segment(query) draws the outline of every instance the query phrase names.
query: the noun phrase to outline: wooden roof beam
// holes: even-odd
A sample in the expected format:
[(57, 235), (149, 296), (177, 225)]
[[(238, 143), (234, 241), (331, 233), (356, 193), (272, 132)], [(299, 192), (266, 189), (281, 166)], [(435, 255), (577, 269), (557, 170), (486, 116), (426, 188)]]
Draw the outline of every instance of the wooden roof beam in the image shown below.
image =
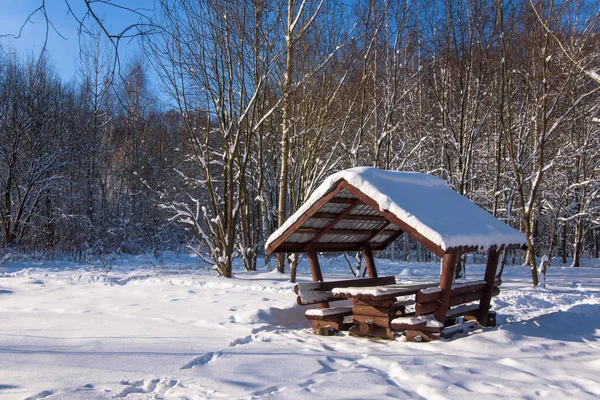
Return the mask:
[[(361, 251), (363, 247), (364, 242), (360, 243), (347, 242), (343, 243), (320, 243), (318, 242), (313, 244), (317, 252), (340, 252)], [(309, 243), (305, 242), (306, 243), (284, 243), (274, 250), (273, 253), (283, 253), (306, 252), (306, 248)], [(378, 242), (369, 243), (373, 251), (380, 251), (385, 249), (384, 243)]]
[[(390, 235), (395, 234), (399, 231), (393, 230), (386, 230), (381, 228), (376, 230), (365, 230), (343, 229), (331, 229), (325, 234), (348, 235), (370, 235), (369, 240), (380, 234), (388, 234)], [(321, 228), (300, 228), (294, 233), (299, 234), (317, 234), (321, 233)], [(382, 227), (385, 228), (386, 226)]]
[[(322, 237), (326, 234), (341, 220), (360, 203), (360, 200), (356, 197), (345, 210), (336, 217), (333, 221), (323, 228), (321, 230), (316, 236), (311, 239), (310, 243), (314, 243), (318, 241)], [(331, 199), (334, 200), (336, 199)]]
[[(349, 215), (351, 214), (343, 216), (345, 217), (341, 220), (373, 221), (386, 221), (388, 220), (379, 215)], [(326, 213), (316, 213), (311, 216), (311, 219), (333, 219), (337, 218), (340, 214)]]
[[(272, 242), (266, 249), (266, 254), (270, 254), (289, 238), (289, 236), (298, 229), (316, 212), (334, 197), (342, 188), (342, 183), (346, 181), (341, 180), (332, 190), (317, 201), (301, 216), (279, 237)], [(303, 251), (302, 247), (301, 249), (295, 251)], [(279, 253), (283, 251), (276, 251)]]

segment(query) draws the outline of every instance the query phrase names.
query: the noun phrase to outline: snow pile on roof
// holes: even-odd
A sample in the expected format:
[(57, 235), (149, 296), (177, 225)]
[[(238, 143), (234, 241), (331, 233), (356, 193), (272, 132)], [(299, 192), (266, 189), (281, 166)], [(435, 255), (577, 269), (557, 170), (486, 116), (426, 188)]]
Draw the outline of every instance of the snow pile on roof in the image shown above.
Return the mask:
[(425, 237), (445, 250), (449, 248), (463, 246), (475, 246), (485, 249), (495, 245), (526, 245), (525, 235), (496, 218), (470, 200), (450, 189), (444, 180), (424, 173), (380, 170), (372, 167), (357, 167), (336, 173), (327, 178), (301, 207), (276, 231), (268, 239), (266, 247), (279, 237), (321, 198), (333, 189), (339, 181), (344, 180), (377, 202), (381, 210), (390, 211)]

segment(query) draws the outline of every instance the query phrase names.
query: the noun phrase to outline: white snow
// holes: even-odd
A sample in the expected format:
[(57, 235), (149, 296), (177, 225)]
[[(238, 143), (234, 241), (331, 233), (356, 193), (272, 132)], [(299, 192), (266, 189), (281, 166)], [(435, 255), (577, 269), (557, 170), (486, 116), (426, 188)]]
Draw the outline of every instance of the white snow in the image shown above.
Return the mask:
[(425, 294), (430, 295), (428, 294), (433, 294), (441, 292), (441, 288), (439, 287), (432, 287), (430, 288), (422, 289), (422, 292)]
[[(390, 294), (396, 294), (398, 297), (403, 295), (401, 294), (397, 294), (398, 292), (404, 289), (411, 289), (405, 285), (399, 284), (392, 284), (390, 285), (381, 286), (359, 287), (352, 287), (336, 288), (332, 289), (332, 294), (344, 294), (350, 296), (364, 295), (379, 296), (384, 296)], [(439, 284), (436, 282), (429, 282), (432, 286), (436, 286)]]
[(304, 204), (276, 231), (270, 236), (266, 244), (267, 247), (297, 221), (310, 207), (331, 190), (343, 179), (377, 202), (380, 208), (392, 213), (444, 250), (459, 246), (476, 246), (487, 250), (490, 246), (515, 245), (526, 245), (525, 235), (496, 218), (470, 200), (450, 189), (444, 180), (424, 173), (380, 170), (372, 167), (357, 167), (336, 173), (330, 176), (321, 184)]
[[(498, 327), (474, 330), (431, 343), (407, 343), (401, 337), (394, 341), (372, 341), (343, 334), (330, 337), (313, 335), (303, 313), (311, 307), (299, 307), (287, 276), (270, 271), (244, 272), (238, 259), (234, 265), (235, 279), (218, 278), (196, 258), (172, 256), (157, 260), (151, 256), (114, 259), (112, 271), (104, 276), (98, 267), (69, 262), (2, 261), (0, 268), (0, 399), (44, 398), (49, 399), (185, 399), (284, 399), (409, 398), (446, 399), (479, 398), (563, 398), (596, 399), (600, 394), (600, 263), (577, 268), (561, 267), (557, 259), (549, 269), (546, 288), (531, 288), (528, 267), (506, 266), (500, 295), (493, 300), (493, 309), (498, 312)], [(377, 259), (380, 275), (395, 275), (400, 283), (400, 272), (410, 268), (410, 284), (438, 280), (438, 264), (413, 265)], [(351, 279), (344, 258), (321, 260), (325, 280)], [(304, 259), (297, 270), (300, 281), (310, 281), (310, 271)], [(470, 277), (483, 277), (484, 265), (469, 266)]]
[[(474, 281), (466, 281), (456, 282), (452, 284), (452, 289), (455, 289), (468, 286), (480, 285), (481, 284), (486, 284), (485, 280), (476, 280)], [(439, 287), (429, 287), (431, 288), (422, 289), (422, 292), (427, 295), (441, 292), (441, 288)]]
[(444, 325), (440, 322), (436, 320), (432, 314), (425, 315), (418, 316), (400, 317), (396, 318), (391, 322), (400, 324), (401, 323), (411, 325), (417, 325), (422, 323), (426, 323), (426, 326), (429, 327), (442, 328)]
[(328, 316), (336, 314), (340, 312), (344, 312), (351, 311), (353, 307), (349, 306), (343, 306), (339, 307), (333, 307), (321, 309), (321, 308), (314, 309), (310, 309), (305, 312), (305, 315), (310, 316), (319, 316), (321, 317)]

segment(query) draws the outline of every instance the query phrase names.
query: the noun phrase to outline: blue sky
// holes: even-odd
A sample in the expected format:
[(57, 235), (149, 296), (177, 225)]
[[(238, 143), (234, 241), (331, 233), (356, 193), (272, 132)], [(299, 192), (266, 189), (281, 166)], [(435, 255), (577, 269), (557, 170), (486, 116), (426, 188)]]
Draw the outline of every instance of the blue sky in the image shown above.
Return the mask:
[[(76, 78), (79, 49), (78, 23), (73, 16), (69, 14), (65, 0), (46, 0), (46, 6), (49, 18), (64, 39), (51, 29), (49, 33), (47, 46), (46, 50), (57, 71), (64, 80), (70, 80)], [(25, 25), (20, 38), (16, 39), (8, 37), (0, 38), (0, 44), (3, 52), (15, 52), (21, 57), (31, 54), (38, 56), (44, 44), (46, 28), (45, 20), (39, 12), (32, 18), (32, 22)], [(17, 34), (30, 13), (40, 6), (42, 0), (0, 0), (0, 35)], [(107, 28), (113, 33), (121, 30), (126, 26), (136, 22), (138, 18), (134, 13), (123, 11), (117, 8), (96, 3), (95, 9), (99, 16), (105, 20)], [(149, 14), (154, 6), (153, 0), (114, 0), (115, 4), (133, 8), (146, 8), (145, 14)], [(135, 40), (131, 43), (121, 42), (120, 47), (121, 60), (125, 61), (138, 52), (138, 46)], [(83, 0), (68, 0), (76, 15), (82, 18), (85, 12), (85, 6)]]

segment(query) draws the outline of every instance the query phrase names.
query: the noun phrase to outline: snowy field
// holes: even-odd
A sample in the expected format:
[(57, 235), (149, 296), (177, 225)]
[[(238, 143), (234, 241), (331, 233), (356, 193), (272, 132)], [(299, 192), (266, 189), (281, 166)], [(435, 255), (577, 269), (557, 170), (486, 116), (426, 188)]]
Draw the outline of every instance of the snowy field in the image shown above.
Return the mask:
[[(498, 327), (474, 331), (465, 336), (429, 343), (375, 341), (343, 335), (331, 337), (313, 336), (303, 315), (306, 307), (299, 307), (287, 277), (271, 272), (246, 273), (238, 266), (233, 280), (217, 278), (193, 258), (173, 256), (158, 260), (149, 255), (115, 260), (112, 270), (105, 277), (98, 267), (66, 262), (5, 262), (0, 265), (0, 399), (90, 399), (101, 398), (154, 399), (275, 398), (279, 399), (472, 398), (600, 398), (600, 263), (577, 269), (553, 266), (547, 277), (547, 288), (531, 288), (528, 269), (521, 267), (506, 267), (502, 292), (493, 302), (498, 314)], [(378, 260), (380, 275), (395, 275), (398, 281), (424, 281), (438, 278), (438, 264), (409, 265)], [(345, 279), (351, 277), (344, 259), (322, 260), (325, 279)], [(471, 278), (483, 277), (483, 267), (467, 267)], [(299, 280), (310, 280), (307, 266), (301, 264)]]

